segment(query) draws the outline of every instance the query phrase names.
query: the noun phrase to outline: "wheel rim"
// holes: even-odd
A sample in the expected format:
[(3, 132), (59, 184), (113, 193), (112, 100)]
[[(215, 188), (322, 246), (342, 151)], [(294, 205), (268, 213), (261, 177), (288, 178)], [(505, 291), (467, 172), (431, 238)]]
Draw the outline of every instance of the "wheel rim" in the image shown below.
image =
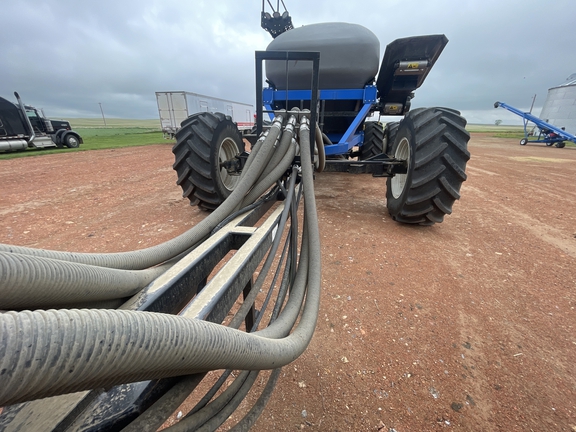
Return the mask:
[[(233, 139), (227, 138), (221, 142), (219, 150), (219, 165), (221, 166), (222, 163), (232, 159), (238, 154), (238, 147)], [(230, 175), (226, 169), (222, 167), (220, 170), (220, 178), (224, 187), (230, 191), (234, 190), (235, 187), (239, 180), (239, 176), (234, 176)]]
[(68, 140), (69, 145), (72, 147), (77, 147), (78, 145), (78, 140), (74, 137), (69, 137)]
[[(391, 191), (394, 198), (398, 199), (404, 190), (406, 183), (408, 174), (396, 174), (391, 180)], [(396, 159), (410, 162), (410, 145), (409, 140), (405, 137), (403, 137), (397, 147), (394, 156)]]

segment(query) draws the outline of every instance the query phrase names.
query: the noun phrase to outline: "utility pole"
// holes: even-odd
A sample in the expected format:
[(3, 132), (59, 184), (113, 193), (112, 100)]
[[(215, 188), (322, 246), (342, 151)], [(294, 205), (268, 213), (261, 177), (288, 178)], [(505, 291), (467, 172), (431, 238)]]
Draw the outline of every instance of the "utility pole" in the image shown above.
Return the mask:
[(107, 126), (103, 110), (102, 105), (99, 101), (99, 104), (102, 115), (102, 117), (104, 122), (104, 126), (107, 127)]
[(531, 107), (529, 112), (531, 115), (532, 111), (535, 101), (537, 95), (535, 94), (532, 101)]

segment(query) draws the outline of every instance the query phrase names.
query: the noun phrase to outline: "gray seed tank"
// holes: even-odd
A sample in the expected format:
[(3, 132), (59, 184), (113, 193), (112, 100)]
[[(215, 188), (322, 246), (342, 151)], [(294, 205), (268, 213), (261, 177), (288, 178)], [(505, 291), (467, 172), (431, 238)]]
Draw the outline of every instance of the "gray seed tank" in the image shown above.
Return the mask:
[[(320, 73), (319, 84), (321, 89), (361, 88), (374, 81), (379, 67), (380, 43), (375, 34), (366, 28), (357, 24), (341, 23), (319, 23), (298, 28), (281, 34), (268, 45), (267, 51), (320, 51)], [(288, 75), (286, 71), (286, 63), (279, 61), (266, 61), (266, 78), (278, 89), (309, 89), (311, 81), (311, 68), (310, 63), (292, 61), (288, 62)]]

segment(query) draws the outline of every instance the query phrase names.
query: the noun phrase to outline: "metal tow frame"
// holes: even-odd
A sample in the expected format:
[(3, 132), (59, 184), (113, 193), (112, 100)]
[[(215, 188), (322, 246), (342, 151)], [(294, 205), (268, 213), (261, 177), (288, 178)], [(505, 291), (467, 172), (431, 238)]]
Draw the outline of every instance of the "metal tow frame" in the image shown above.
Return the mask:
[[(263, 116), (264, 112), (269, 113), (273, 119), (274, 111), (270, 104), (263, 104), (263, 69), (262, 64), (264, 60), (288, 61), (292, 60), (301, 61), (312, 61), (312, 74), (311, 91), (308, 90), (308, 100), (311, 100), (310, 129), (310, 136), (311, 154), (314, 154), (315, 133), (318, 114), (319, 88), (319, 76), (320, 52), (292, 51), (256, 51), (255, 55), (256, 63), (256, 111), (257, 115), (256, 130), (256, 135), (259, 137), (263, 129)], [(284, 93), (285, 101), (288, 102), (288, 93)], [(268, 108), (264, 111), (264, 105)]]

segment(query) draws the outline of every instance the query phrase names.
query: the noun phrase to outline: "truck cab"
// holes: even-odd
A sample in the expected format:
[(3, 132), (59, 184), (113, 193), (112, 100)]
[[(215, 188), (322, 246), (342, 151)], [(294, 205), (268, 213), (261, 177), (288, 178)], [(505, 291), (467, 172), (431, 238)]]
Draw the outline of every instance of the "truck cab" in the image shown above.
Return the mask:
[(32, 106), (24, 105), (20, 99), (19, 95), (15, 92), (18, 103), (12, 103), (0, 97), (0, 150), (5, 152), (23, 150), (30, 148), (68, 147), (73, 148), (79, 147), (83, 140), (77, 132), (73, 131), (69, 122), (64, 120), (52, 120), (47, 118), (42, 109), (38, 109)]

